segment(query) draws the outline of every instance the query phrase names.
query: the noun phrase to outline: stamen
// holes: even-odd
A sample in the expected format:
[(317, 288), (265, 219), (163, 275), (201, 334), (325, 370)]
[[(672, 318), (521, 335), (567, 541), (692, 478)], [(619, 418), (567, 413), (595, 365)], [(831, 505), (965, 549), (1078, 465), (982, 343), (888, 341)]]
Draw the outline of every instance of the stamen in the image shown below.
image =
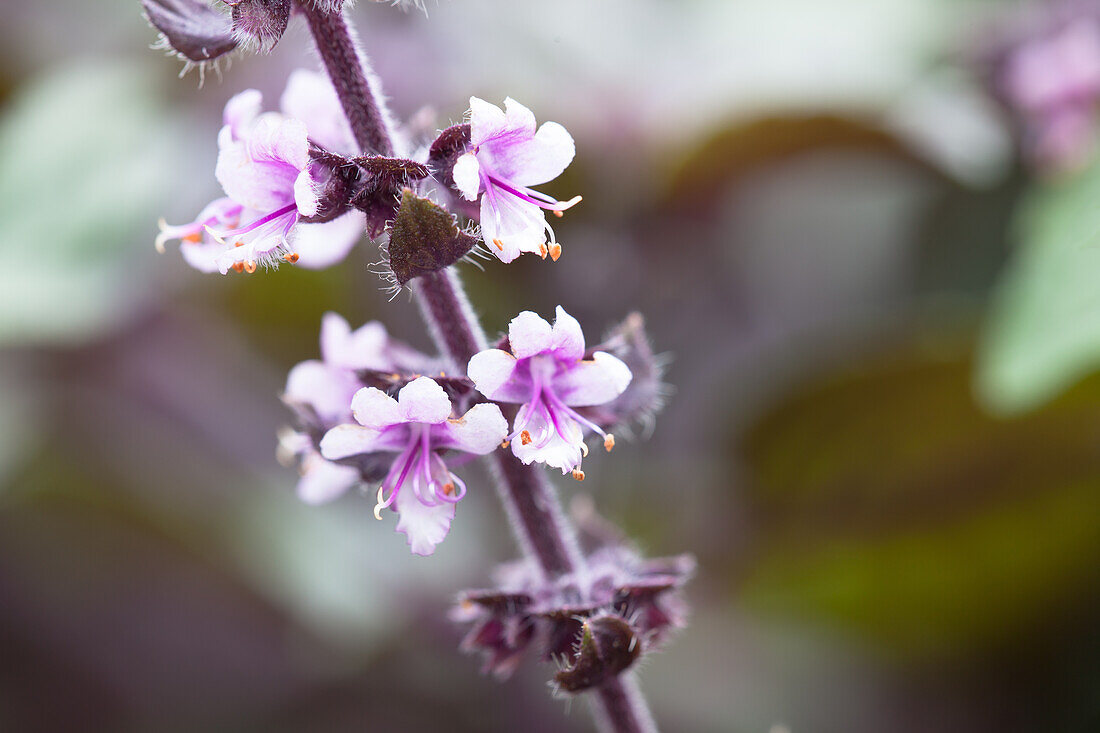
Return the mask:
[(521, 432), (520, 436), (522, 445), (526, 446), (532, 442), (532, 437), (529, 431), (525, 429)]
[(492, 243), (499, 249), (497, 250), (503, 251), (504, 248), (502, 240), (498, 238), (492, 238)]
[(454, 493), (455, 489), (453, 482), (449, 482), (444, 484), (442, 488), (444, 495), (450, 496)]
[(615, 446), (615, 439), (614, 435), (609, 433), (605, 436), (604, 443), (605, 450), (610, 453)]
[(555, 242), (550, 245), (549, 253), (552, 260), (556, 262), (560, 258), (562, 251), (561, 245)]
[(283, 259), (290, 264), (294, 264), (300, 259), (300, 255), (297, 253), (288, 253), (290, 254), (284, 255)]
[(201, 242), (201, 234), (194, 232), (196, 233), (189, 234), (182, 237), (182, 241), (196, 244)]
[(545, 260), (548, 254), (548, 250), (545, 243), (540, 243), (539, 248), (539, 253), (541, 258)]
[(562, 211), (558, 210), (552, 210), (553, 215), (558, 218), (562, 218), (564, 214), (563, 213)]
[(244, 263), (238, 262), (231, 265), (232, 269), (238, 273), (242, 273), (245, 267)]
[(575, 480), (580, 481), (584, 481), (585, 477), (585, 472), (578, 468), (574, 468), (572, 472), (572, 476)]
[(244, 246), (244, 242), (240, 240), (239, 240), (234, 243), (234, 247), (238, 248)]
[(252, 274), (256, 272), (257, 266), (254, 261), (249, 260), (244, 264), (244, 269), (248, 274)]
[(384, 486), (380, 486), (377, 493), (377, 503), (373, 511), (375, 518), (380, 521), (382, 520), (380, 511), (387, 506), (383, 500), (383, 496)]
[(500, 445), (500, 448), (507, 448), (509, 445), (509, 441), (507, 440), (503, 440)]
[(582, 442), (581, 445), (581, 449), (582, 457), (587, 457), (589, 451), (588, 447), (586, 443)]

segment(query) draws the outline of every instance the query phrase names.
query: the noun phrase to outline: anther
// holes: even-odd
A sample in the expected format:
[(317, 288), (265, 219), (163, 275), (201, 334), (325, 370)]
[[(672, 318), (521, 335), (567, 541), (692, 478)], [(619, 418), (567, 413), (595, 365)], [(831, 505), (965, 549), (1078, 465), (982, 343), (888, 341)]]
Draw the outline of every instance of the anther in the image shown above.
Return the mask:
[(585, 473), (579, 469), (573, 469), (572, 476), (575, 480), (580, 481), (584, 481), (585, 477)]
[(562, 218), (563, 216), (563, 212), (558, 210), (553, 210), (553, 215), (558, 218)]
[(604, 440), (604, 447), (607, 452), (611, 452), (615, 445), (615, 439), (614, 435), (609, 433)]
[(384, 487), (380, 486), (377, 493), (377, 503), (373, 511), (375, 518), (380, 521), (382, 520), (381, 511), (384, 507), (383, 496), (383, 491)]
[(257, 268), (256, 262), (250, 260), (246, 262), (244, 268), (247, 273), (251, 274), (255, 272)]
[(442, 488), (444, 494), (448, 496), (452, 496), (455, 491), (455, 485), (451, 482), (447, 482), (449, 483), (444, 484)]
[(182, 239), (182, 241), (192, 243), (197, 243), (201, 242), (201, 236), (198, 232), (186, 235)]
[(507, 448), (509, 445), (509, 441), (507, 440), (503, 440), (500, 445), (500, 448)]
[(498, 238), (494, 238), (492, 241), (494, 245), (499, 249), (497, 250), (503, 251), (504, 248), (502, 240)]
[(527, 430), (523, 430), (520, 434), (521, 441), (522, 445), (526, 446), (533, 442), (530, 432)]
[(562, 248), (560, 244), (555, 242), (550, 245), (549, 253), (552, 260), (556, 262), (560, 257), (562, 252)]
[(300, 256), (298, 253), (290, 253), (285, 255), (284, 255), (283, 259), (287, 262), (291, 264), (295, 264), (299, 260)]
[(239, 240), (234, 243), (234, 247), (238, 248), (244, 246), (244, 242), (240, 240)]
[(232, 264), (232, 269), (238, 273), (242, 273), (245, 267), (244, 263), (239, 262)]

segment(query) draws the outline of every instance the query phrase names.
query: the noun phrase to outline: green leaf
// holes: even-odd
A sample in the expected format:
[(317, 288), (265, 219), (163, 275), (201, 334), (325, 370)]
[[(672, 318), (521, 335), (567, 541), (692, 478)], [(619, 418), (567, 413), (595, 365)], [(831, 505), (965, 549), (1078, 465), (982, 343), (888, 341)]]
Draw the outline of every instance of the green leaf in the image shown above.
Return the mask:
[(976, 370), (976, 391), (986, 407), (1000, 413), (1015, 413), (1038, 406), (1100, 367), (1100, 163), (1067, 180), (1044, 184), (1025, 198), (1016, 223), (1018, 247), (994, 301)]
[(65, 342), (86, 337), (123, 317), (142, 288), (134, 286), (134, 273), (141, 265), (141, 253), (150, 253), (157, 211), (164, 205), (170, 185), (181, 185), (171, 175), (170, 131), (147, 75), (131, 67), (83, 61), (32, 82), (6, 109), (0, 124), (0, 258), (0, 342)]

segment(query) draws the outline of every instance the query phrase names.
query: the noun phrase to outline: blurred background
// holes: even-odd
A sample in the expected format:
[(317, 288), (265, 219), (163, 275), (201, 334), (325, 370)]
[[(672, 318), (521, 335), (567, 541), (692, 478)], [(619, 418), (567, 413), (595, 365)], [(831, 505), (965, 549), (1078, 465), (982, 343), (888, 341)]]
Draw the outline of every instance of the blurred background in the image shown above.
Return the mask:
[[(639, 309), (676, 390), (651, 434), (586, 463), (588, 481), (560, 483), (566, 502), (585, 492), (650, 555), (694, 552), (701, 570), (688, 589), (693, 623), (639, 673), (665, 731), (1091, 731), (1100, 729), (1100, 379), (1088, 375), (1100, 368), (1100, 178), (1086, 134), (1071, 137), (1052, 164), (1035, 104), (1014, 115), (1002, 75), (1013, 49), (1063, 27), (1020, 3), (965, 0), (562, 0), (552, 3), (438, 0), (424, 14), (361, 1), (351, 13), (397, 113), (435, 130), (460, 119), (471, 93), (496, 102), (509, 94), (574, 133), (578, 159), (547, 192), (585, 200), (556, 227), (564, 258), (463, 268), (473, 300), (493, 333), (520, 310), (566, 306), (593, 336)], [(445, 615), (456, 591), (486, 584), (489, 567), (516, 554), (495, 497), (473, 468), (452, 533), (431, 559), (410, 556), (402, 536), (371, 518), (372, 502), (354, 494), (320, 508), (294, 498), (295, 475), (275, 462), (276, 431), (291, 418), (277, 399), (290, 365), (316, 356), (320, 315), (334, 309), (356, 324), (380, 318), (397, 337), (430, 346), (407, 295), (390, 302), (367, 267), (379, 257), (369, 242), (343, 266), (317, 273), (289, 267), (254, 277), (203, 275), (152, 247), (158, 217), (185, 222), (219, 192), (213, 174), (221, 106), (237, 91), (256, 86), (274, 104), (291, 69), (317, 64), (298, 21), (270, 56), (241, 56), (220, 74), (177, 76), (182, 64), (148, 48), (156, 38), (134, 0), (6, 2), (0, 33), (0, 585), (0, 729), (150, 731), (589, 731), (585, 706), (552, 700), (544, 687), (553, 667), (529, 665), (503, 685), (481, 676)], [(1095, 4), (1073, 2), (1057, 11), (1090, 19)], [(1093, 99), (1075, 88), (1072, 99), (1091, 114)]]

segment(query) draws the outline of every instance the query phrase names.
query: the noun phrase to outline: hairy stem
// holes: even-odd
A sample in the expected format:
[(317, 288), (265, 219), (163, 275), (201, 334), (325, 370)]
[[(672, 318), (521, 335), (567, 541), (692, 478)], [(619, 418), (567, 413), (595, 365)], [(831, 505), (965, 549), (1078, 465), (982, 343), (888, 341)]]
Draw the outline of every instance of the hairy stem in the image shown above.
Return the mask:
[[(584, 562), (572, 527), (564, 515), (555, 492), (544, 472), (523, 464), (509, 452), (497, 451), (494, 455), (498, 492), (524, 554), (534, 559), (545, 576), (551, 578), (580, 569)], [(334, 84), (357, 141), (365, 149), (392, 156), (394, 145), (384, 114), (371, 87), (368, 71), (341, 13), (325, 13), (300, 2), (324, 64)], [(485, 335), (455, 272), (451, 268), (415, 279), (412, 284), (423, 316), (435, 342), (457, 371), (464, 372), (469, 359), (488, 345)], [(609, 681), (595, 691), (591, 699), (600, 729), (612, 733), (655, 733), (656, 726), (632, 675), (627, 674)]]

